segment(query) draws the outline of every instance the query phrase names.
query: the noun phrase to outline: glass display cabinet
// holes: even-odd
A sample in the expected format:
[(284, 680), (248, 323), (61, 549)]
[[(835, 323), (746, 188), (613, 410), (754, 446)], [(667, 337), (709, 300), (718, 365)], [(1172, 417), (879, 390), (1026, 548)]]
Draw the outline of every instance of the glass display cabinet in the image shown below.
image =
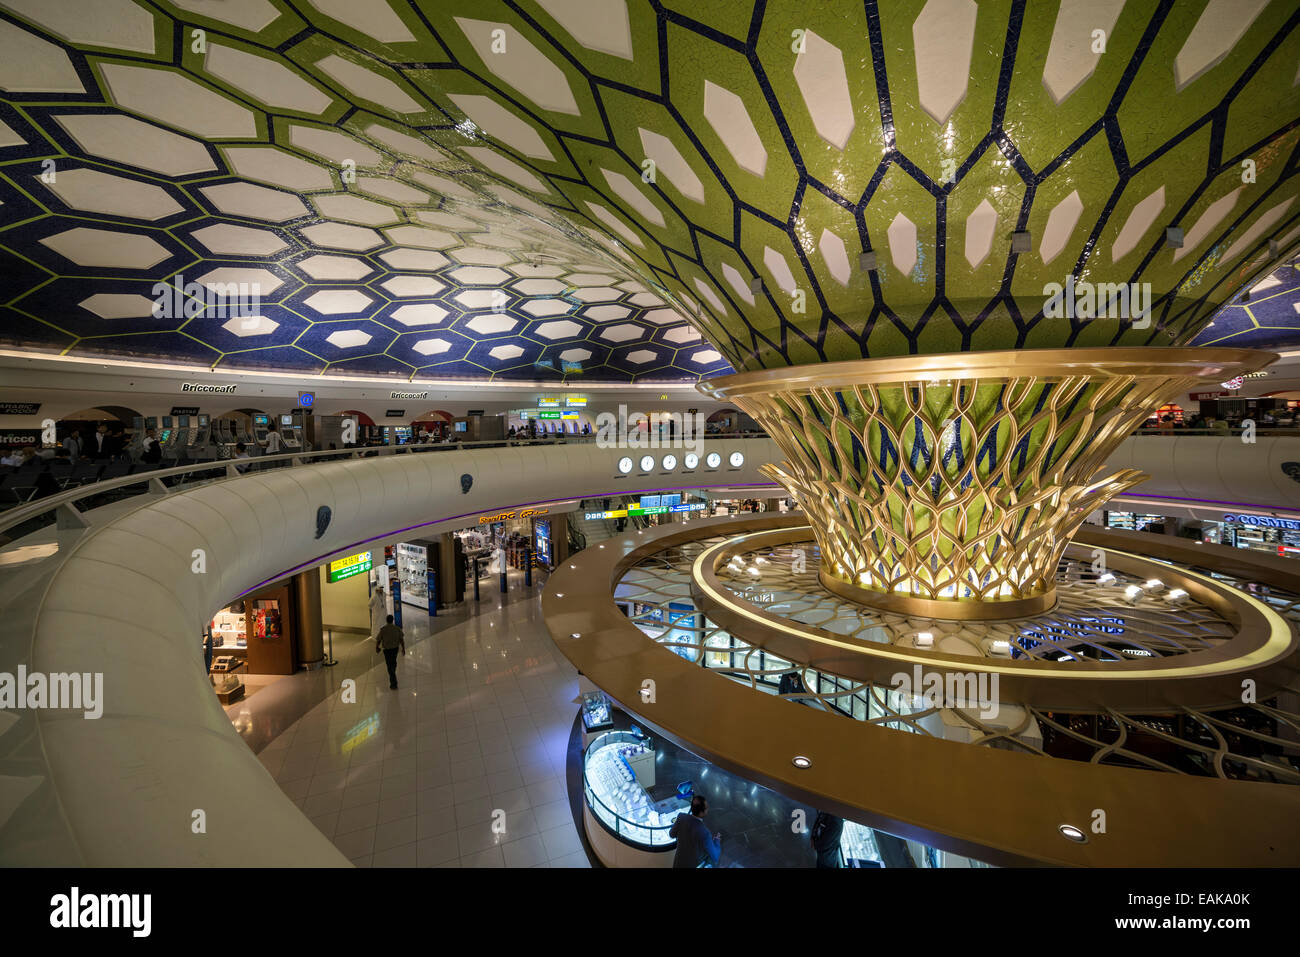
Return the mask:
[[(690, 804), (676, 795), (655, 803), (640, 782), (629, 761), (642, 755), (647, 749), (642, 736), (624, 731), (611, 731), (597, 737), (588, 747), (584, 756), (583, 777), (584, 795), (588, 812), (613, 836), (623, 843), (642, 850), (660, 851), (675, 848), (675, 840), (668, 833), (678, 814)], [(599, 842), (593, 840), (593, 844), (600, 853)]]

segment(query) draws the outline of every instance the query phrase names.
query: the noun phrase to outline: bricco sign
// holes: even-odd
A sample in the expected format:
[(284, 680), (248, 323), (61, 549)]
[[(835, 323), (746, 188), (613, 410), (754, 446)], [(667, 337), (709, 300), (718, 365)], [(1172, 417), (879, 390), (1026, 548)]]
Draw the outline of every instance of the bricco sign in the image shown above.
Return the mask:
[(516, 519), (524, 519), (549, 513), (549, 509), (535, 509), (529, 508), (515, 511), (503, 512), (492, 515), (479, 516), (477, 522), (481, 525)]

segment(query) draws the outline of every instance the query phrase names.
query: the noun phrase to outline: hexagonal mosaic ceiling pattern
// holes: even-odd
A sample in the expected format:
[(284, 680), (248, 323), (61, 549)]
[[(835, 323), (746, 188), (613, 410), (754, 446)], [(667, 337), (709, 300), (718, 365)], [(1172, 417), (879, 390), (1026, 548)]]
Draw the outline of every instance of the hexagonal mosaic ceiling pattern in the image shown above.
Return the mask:
[[(656, 0), (0, 0), (0, 303), (4, 340), (40, 350), (163, 358), (215, 366), (418, 376), (692, 379), (742, 368), (959, 349), (1202, 342), (1218, 307), (1267, 274), (1300, 239), (1297, 162), (1300, 139), (1300, 11), (1289, 0), (1043, 0), (904, 0), (822, 3)], [(1073, 275), (1079, 282), (1152, 283), (1154, 320), (1144, 328), (1119, 319), (1044, 319), (1045, 288)], [(160, 298), (155, 283), (180, 278), (181, 292)]]

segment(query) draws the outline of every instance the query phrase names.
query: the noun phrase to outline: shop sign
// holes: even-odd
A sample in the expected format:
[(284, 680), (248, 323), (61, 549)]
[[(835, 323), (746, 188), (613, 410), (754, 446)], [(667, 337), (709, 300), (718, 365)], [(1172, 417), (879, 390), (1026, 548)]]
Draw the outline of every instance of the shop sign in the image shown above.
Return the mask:
[(395, 391), (390, 393), (390, 399), (397, 400), (409, 399), (418, 400), (428, 399), (429, 392), (399, 392)]
[(481, 409), (468, 409), (467, 412), (467, 417), (481, 417), (485, 415), (485, 410)]
[(173, 406), (170, 411), (170, 416), (197, 416), (199, 413), (199, 407), (195, 406)]
[(493, 524), (499, 522), (517, 519), (522, 519), (549, 514), (549, 509), (543, 508), (539, 509), (527, 508), (526, 509), (497, 513), (492, 515), (479, 516), (477, 520), (478, 525)]
[(405, 409), (390, 409), (385, 411), (385, 416), (388, 418), (403, 418), (405, 414)]
[(314, 392), (301, 391), (298, 393), (299, 403), (299, 407), (305, 410), (310, 409), (314, 406)]
[(221, 385), (197, 383), (183, 383), (180, 390), (185, 393), (226, 394), (233, 394), (236, 390), (236, 384), (231, 384)]
[(0, 434), (0, 446), (7, 447), (41, 446), (41, 434), (39, 430), (29, 431), (7, 431)]
[(327, 583), (333, 583), (365, 573), (373, 568), (372, 552), (367, 551), (330, 562), (327, 569)]
[(36, 415), (41, 403), (9, 402), (2, 402), (0, 405), (0, 414), (7, 415)]
[(1211, 400), (1230, 397), (1230, 393), (1222, 391), (1213, 391), (1211, 392), (1203, 392), (1189, 393), (1189, 398), (1193, 401)]
[(1300, 519), (1290, 519), (1250, 514), (1226, 514), (1222, 517), (1224, 522), (1241, 524), (1250, 526), (1291, 530), (1300, 530)]

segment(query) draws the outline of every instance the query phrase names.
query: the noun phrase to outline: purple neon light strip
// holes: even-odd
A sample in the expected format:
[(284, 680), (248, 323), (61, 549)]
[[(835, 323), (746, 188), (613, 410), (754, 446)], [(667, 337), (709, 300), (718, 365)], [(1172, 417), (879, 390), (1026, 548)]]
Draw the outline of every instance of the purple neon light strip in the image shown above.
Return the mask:
[[(362, 546), (366, 544), (418, 529), (453, 521), (493, 510), (480, 508), (469, 512), (386, 532), (339, 548), (284, 571), (253, 586), (234, 597), (239, 598), (287, 576), (320, 564), (330, 555)], [(644, 494), (660, 494), (665, 492), (686, 491), (717, 488), (718, 487), (755, 489), (780, 488), (773, 484), (747, 483), (728, 483), (723, 486), (711, 485), (678, 487), (655, 490), (645, 490), (632, 493), (626, 491), (609, 493), (613, 495)], [(517, 509), (569, 501), (571, 496), (523, 503), (513, 506)], [(604, 497), (598, 493), (584, 496), (588, 498)], [(500, 510), (506, 506), (497, 506)]]

